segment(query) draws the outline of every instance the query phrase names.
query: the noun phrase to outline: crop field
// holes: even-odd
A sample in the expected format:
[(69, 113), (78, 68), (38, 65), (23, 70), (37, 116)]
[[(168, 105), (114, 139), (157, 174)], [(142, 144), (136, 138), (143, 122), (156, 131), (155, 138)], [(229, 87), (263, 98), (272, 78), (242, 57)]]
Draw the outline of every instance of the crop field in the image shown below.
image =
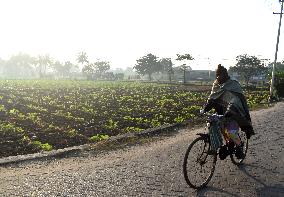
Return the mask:
[[(77, 145), (108, 138), (110, 136), (130, 132), (139, 132), (146, 129), (160, 126), (166, 124), (178, 123), (187, 120), (194, 120), (198, 115), (200, 109), (204, 104), (210, 92), (210, 87), (195, 86), (168, 85), (145, 83), (123, 82), (99, 82), (77, 81), (46, 81), (24, 80), (2, 80), (0, 84), (0, 157), (37, 152), (44, 150), (49, 150), (62, 148)], [(253, 107), (264, 101), (267, 101), (268, 95), (268, 91), (252, 91), (246, 93), (249, 105)]]

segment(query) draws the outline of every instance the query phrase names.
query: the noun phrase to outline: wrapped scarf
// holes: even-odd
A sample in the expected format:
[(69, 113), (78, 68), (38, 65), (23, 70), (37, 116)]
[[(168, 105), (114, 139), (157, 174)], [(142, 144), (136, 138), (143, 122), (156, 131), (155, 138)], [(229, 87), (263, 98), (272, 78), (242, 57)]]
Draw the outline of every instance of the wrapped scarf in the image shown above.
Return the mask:
[(242, 130), (247, 131), (253, 131), (252, 125), (251, 124), (251, 120), (247, 103), (241, 87), (238, 81), (229, 79), (224, 83), (219, 85), (216, 81), (215, 83), (214, 81), (211, 93), (209, 97), (207, 105), (206, 105), (204, 111), (208, 111), (214, 107), (218, 114), (226, 115), (226, 116), (231, 118), (237, 121)]

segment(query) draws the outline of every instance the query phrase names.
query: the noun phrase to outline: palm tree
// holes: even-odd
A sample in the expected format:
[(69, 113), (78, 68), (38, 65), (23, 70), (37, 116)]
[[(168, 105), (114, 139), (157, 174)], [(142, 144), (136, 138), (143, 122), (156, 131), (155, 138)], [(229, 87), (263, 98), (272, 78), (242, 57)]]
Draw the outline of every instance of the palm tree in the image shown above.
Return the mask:
[(43, 56), (41, 55), (39, 55), (36, 60), (37, 69), (39, 70), (39, 74), (40, 78), (42, 78), (46, 75), (47, 67), (52, 65), (52, 60), (48, 54), (47, 54)]
[(85, 53), (87, 52), (80, 52), (77, 57), (77, 62), (82, 65), (83, 68), (84, 66), (84, 64), (87, 63), (88, 64), (89, 63), (87, 54)]

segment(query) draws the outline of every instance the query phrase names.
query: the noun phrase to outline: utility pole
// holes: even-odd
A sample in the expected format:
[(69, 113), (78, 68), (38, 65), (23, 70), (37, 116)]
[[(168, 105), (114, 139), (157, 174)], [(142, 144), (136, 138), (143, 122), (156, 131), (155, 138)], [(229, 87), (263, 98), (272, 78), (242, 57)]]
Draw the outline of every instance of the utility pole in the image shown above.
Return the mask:
[(279, 23), (278, 32), (276, 46), (275, 57), (273, 65), (272, 76), (270, 90), (270, 100), (274, 99), (273, 98), (273, 91), (275, 83), (275, 68), (277, 60), (278, 47), (280, 34), (281, 23), (282, 19), (283, 11), (283, 3), (284, 1), (283, 0), (281, 1), (282, 0), (278, 1), (281, 2), (281, 12), (279, 13), (274, 13), (273, 11), (273, 14), (280, 14), (280, 18)]
[(210, 58), (206, 58), (208, 59), (209, 67), (208, 80), (209, 82), (211, 78), (211, 69), (210, 71), (211, 67)]

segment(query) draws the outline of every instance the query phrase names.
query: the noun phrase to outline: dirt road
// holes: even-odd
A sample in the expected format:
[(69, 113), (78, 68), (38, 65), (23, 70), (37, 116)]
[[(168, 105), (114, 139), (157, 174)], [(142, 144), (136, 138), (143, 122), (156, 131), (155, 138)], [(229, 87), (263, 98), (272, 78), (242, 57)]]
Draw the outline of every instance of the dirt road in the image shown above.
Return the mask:
[(200, 191), (196, 191), (188, 187), (184, 180), (182, 172), (182, 162), (185, 151), (189, 143), (196, 137), (195, 133), (199, 132), (204, 129), (191, 130), (183, 129), (173, 136), (169, 137), (164, 137), (160, 140), (153, 142), (99, 154), (87, 153), (61, 159), (57, 158), (45, 159), (29, 161), (4, 166), (0, 167), (0, 196), (266, 196), (284, 196), (284, 156), (283, 152), (284, 138), (284, 104), (282, 101), (271, 108), (252, 112), (252, 118), (255, 130), (257, 133), (250, 142), (248, 154), (243, 166), (239, 168), (231, 163), (229, 158), (223, 161), (218, 160), (215, 172), (207, 188)]

